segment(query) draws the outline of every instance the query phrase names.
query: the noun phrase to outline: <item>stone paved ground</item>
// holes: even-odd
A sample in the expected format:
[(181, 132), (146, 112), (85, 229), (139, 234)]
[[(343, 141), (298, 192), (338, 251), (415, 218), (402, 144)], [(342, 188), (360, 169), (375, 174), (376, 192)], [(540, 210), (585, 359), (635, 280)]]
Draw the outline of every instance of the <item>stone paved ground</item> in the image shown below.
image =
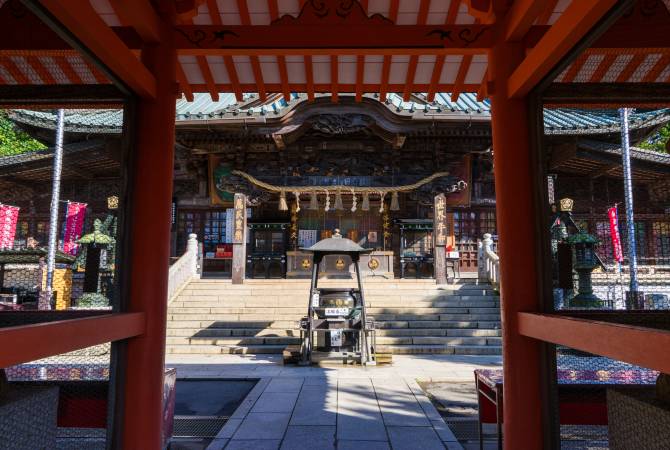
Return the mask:
[(260, 380), (210, 445), (208, 449), (313, 449), (362, 449), (369, 450), (384, 449), (405, 450), (458, 449), (462, 448), (416, 381), (472, 381), (474, 368), (500, 366), (500, 357), (491, 356), (413, 355), (395, 355), (393, 365), (367, 368), (348, 366), (308, 367), (282, 366), (280, 357), (273, 355), (169, 355), (167, 366), (177, 368), (179, 378), (256, 378)]

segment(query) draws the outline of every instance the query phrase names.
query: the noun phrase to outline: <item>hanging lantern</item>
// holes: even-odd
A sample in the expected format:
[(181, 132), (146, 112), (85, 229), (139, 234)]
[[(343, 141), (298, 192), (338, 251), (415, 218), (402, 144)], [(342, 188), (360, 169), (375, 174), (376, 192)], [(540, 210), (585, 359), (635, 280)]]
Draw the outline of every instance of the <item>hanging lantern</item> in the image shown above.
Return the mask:
[(364, 192), (363, 197), (362, 205), (361, 209), (364, 211), (369, 211), (370, 207), (369, 197), (369, 193), (368, 192)]
[(326, 197), (324, 211), (326, 211), (326, 212), (330, 210), (330, 200), (329, 191), (326, 191)]
[(342, 210), (343, 208), (343, 204), (341, 192), (338, 190), (336, 194), (334, 209), (337, 210)]
[(286, 196), (285, 192), (282, 191), (280, 194), (279, 203), (279, 210), (283, 211), (287, 211), (288, 209), (287, 201), (286, 200)]
[(316, 191), (312, 191), (310, 194), (310, 200), (309, 209), (312, 210), (318, 210), (318, 197)]
[(390, 207), (389, 209), (392, 211), (396, 211), (400, 210), (398, 195), (398, 192), (394, 192), (393, 191), (392, 196)]
[(352, 189), (352, 203), (351, 212), (355, 212), (357, 209), (357, 198), (355, 193)]
[(296, 207), (295, 211), (296, 213), (300, 211), (301, 210), (300, 205), (300, 192), (296, 191), (294, 194), (296, 198)]
[(382, 213), (384, 212), (384, 200), (385, 194), (384, 192), (380, 192), (380, 205), (379, 212)]

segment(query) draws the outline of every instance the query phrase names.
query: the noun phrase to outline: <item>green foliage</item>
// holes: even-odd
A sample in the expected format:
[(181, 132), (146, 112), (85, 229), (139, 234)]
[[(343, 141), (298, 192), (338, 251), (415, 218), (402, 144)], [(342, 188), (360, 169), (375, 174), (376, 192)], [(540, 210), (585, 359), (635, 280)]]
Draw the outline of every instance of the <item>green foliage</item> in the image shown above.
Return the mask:
[(105, 307), (109, 306), (109, 299), (103, 295), (98, 293), (85, 293), (78, 299), (77, 304), (78, 307), (85, 307), (92, 308), (101, 307)]
[(668, 123), (644, 141), (639, 144), (639, 147), (645, 149), (659, 152), (664, 153), (668, 153), (668, 143), (670, 140), (670, 123)]
[(18, 129), (10, 119), (5, 111), (0, 110), (0, 157), (5, 156), (17, 155), (28, 152), (45, 149), (45, 145), (29, 136), (28, 134)]

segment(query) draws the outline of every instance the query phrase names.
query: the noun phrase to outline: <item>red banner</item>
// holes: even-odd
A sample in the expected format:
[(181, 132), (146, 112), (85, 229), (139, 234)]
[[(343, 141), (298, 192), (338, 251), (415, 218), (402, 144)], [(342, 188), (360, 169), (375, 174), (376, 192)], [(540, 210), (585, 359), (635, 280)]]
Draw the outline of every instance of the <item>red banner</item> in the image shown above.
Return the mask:
[(67, 202), (66, 217), (63, 245), (63, 252), (72, 255), (76, 255), (78, 251), (79, 245), (75, 242), (81, 237), (87, 204), (83, 203)]
[(19, 211), (19, 207), (0, 204), (0, 249), (12, 249), (13, 247)]
[(607, 210), (608, 211), (611, 239), (612, 243), (614, 260), (619, 263), (623, 262), (623, 255), (620, 236), (618, 224), (618, 214), (617, 207), (615, 206)]

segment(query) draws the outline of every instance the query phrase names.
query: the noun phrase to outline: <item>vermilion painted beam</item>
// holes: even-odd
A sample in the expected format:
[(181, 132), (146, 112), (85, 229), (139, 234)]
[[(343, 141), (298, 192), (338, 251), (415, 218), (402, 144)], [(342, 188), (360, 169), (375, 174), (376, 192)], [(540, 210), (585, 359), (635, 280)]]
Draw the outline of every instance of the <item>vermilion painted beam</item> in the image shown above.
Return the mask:
[(505, 38), (509, 41), (519, 41), (527, 34), (535, 21), (547, 5), (547, 0), (518, 0), (513, 3), (511, 8), (505, 16)]
[(0, 367), (3, 368), (108, 342), (115, 341), (141, 335), (145, 330), (145, 317), (144, 313), (137, 312), (124, 314), (103, 314), (99, 316), (11, 327), (0, 328), (0, 346), (3, 350), (0, 354)]
[[(360, 55), (384, 55), (403, 54), (410, 55), (483, 54), (494, 41), (487, 30), (474, 42), (470, 42), (486, 25), (451, 25), (439, 26), (368, 26), (366, 34), (355, 39), (347, 36), (343, 39), (332, 37), (323, 38), (323, 27), (317, 29), (322, 35), (311, 36), (308, 41), (297, 36), (295, 30), (309, 27), (281, 27), (273, 25), (268, 26), (178, 25), (174, 29), (178, 41), (182, 43), (177, 46), (178, 52), (185, 55), (242, 55), (247, 56), (282, 55)], [(653, 51), (660, 53), (670, 51), (670, 33), (665, 32), (664, 27), (635, 18), (629, 24), (616, 24), (592, 45), (591, 51), (626, 49), (649, 53)], [(4, 8), (0, 8), (0, 29), (6, 30), (7, 38), (0, 40), (0, 51), (16, 50), (35, 51), (71, 50), (71, 46), (38, 21), (26, 18), (16, 19), (3, 14)], [(142, 42), (131, 27), (110, 27), (113, 33), (131, 50), (141, 50)], [(527, 48), (533, 48), (551, 27), (534, 25), (523, 40)], [(224, 37), (220, 45), (210, 36), (207, 42), (192, 33), (197, 32), (195, 27), (200, 28), (205, 32), (219, 32)], [(351, 26), (329, 26), (333, 33), (347, 33)], [(259, 32), (271, 37), (270, 45), (252, 36)], [(396, 46), (386, 46), (387, 38), (379, 36), (392, 36)], [(631, 34), (630, 29), (641, 28), (646, 32)], [(31, 29), (31, 33), (21, 33), (27, 29)], [(238, 38), (228, 32), (237, 33)], [(418, 36), (420, 41), (412, 40)]]
[(550, 19), (552, 14), (555, 10), (558, 0), (548, 0), (546, 4), (544, 9), (538, 18), (538, 24), (542, 25), (546, 25)]
[(632, 57), (628, 63), (620, 73), (615, 81), (616, 83), (628, 81), (633, 74), (639, 67), (641, 63), (645, 60), (646, 56), (647, 55), (637, 54)]
[(77, 73), (71, 65), (65, 56), (54, 56), (52, 58), (61, 70), (67, 77), (71, 84), (83, 84), (81, 77)]
[(362, 100), (365, 65), (365, 57), (361, 55), (357, 56), (356, 77), (356, 85), (355, 91), (356, 97), (356, 101), (360, 102)]
[[(303, 92), (307, 93), (309, 98), (310, 93), (330, 93), (333, 85), (329, 83), (313, 83), (313, 77), (307, 77), (307, 83), (291, 83), (289, 86), (290, 92)], [(339, 94), (350, 93), (355, 94), (359, 87), (354, 83), (340, 83), (337, 87)], [(364, 92), (379, 92), (379, 84), (364, 83), (360, 88)], [(284, 86), (280, 83), (268, 83), (266, 86), (268, 92), (283, 92)], [(191, 88), (194, 93), (208, 93), (209, 89), (207, 85), (203, 84), (192, 84)], [(405, 88), (404, 82), (401, 84), (387, 84), (387, 92), (403, 92)], [(216, 84), (216, 89), (220, 92), (233, 92), (233, 86), (229, 83)], [(446, 92), (450, 91), (454, 88), (453, 84), (442, 84), (436, 85), (436, 92)], [(253, 92), (257, 84), (251, 83), (241, 83), (240, 86), (243, 92)], [(463, 92), (475, 92), (480, 88), (480, 84), (467, 84), (463, 86)], [(415, 92), (427, 92), (429, 88), (429, 84), (424, 83), (415, 84)], [(306, 75), (309, 71), (309, 63), (306, 67)]]
[(44, 84), (57, 84), (55, 80), (49, 71), (44, 65), (39, 57), (26, 57), (25, 59), (28, 64), (33, 70), (35, 72), (39, 75), (42, 80)]
[(128, 308), (132, 311), (143, 311), (146, 315), (146, 330), (142, 336), (128, 341), (125, 354), (127, 368), (121, 404), (123, 409), (118, 416), (123, 422), (123, 441), (116, 446), (126, 449), (162, 449), (163, 408), (167, 306), (167, 290), (169, 274), (168, 262), (170, 250), (170, 218), (174, 164), (175, 128), (175, 107), (174, 92), (176, 84), (177, 56), (171, 41), (162, 39), (157, 45), (148, 46), (143, 55), (144, 61), (156, 76), (157, 88), (160, 93), (155, 100), (141, 99), (137, 101), (135, 114), (130, 114), (134, 121), (130, 126), (135, 130), (134, 135), (131, 180), (132, 209), (129, 213), (128, 235), (130, 249), (127, 261), (132, 269), (128, 290)]
[(459, 68), (455, 82), (454, 87), (451, 93), (451, 101), (454, 102), (458, 101), (459, 95), (463, 92), (463, 88), (465, 84), (465, 78), (470, 68), (472, 61), (472, 56), (468, 55), (464, 55)]
[(338, 94), (339, 72), (339, 63), (337, 55), (331, 55), (330, 62), (331, 89), (331, 99), (333, 103), (338, 103)]
[(256, 83), (258, 93), (261, 101), (265, 101), (267, 98), (267, 93), (264, 80), (260, 63), (258, 57), (250, 57), (253, 72)]
[(21, 71), (13, 60), (13, 59), (8, 56), (0, 56), (0, 63), (9, 73), (15, 81), (16, 83), (21, 84), (31, 84), (31, 83), (27, 76)]
[(379, 89), (380, 95), (380, 101), (386, 101), (388, 90), (388, 86), (390, 74), (391, 56), (386, 54), (383, 59), (381, 81)]
[(84, 60), (85, 63), (87, 67), (95, 79), (97, 84), (103, 84), (110, 83), (110, 82), (100, 71), (95, 65), (86, 60)]
[(135, 55), (126, 46), (123, 42), (104, 22), (93, 8), (88, 0), (72, 0), (65, 2), (58, 0), (40, 0), (41, 4), (71, 33), (85, 46), (99, 58), (102, 63), (134, 92), (143, 97), (155, 98), (157, 94), (156, 89), (156, 82), (153, 76)]
[[(414, 91), (414, 81), (418, 64), (419, 55), (411, 55), (406, 76), (406, 87), (403, 93), (403, 97), (404, 101), (409, 101), (411, 95)], [(417, 25), (424, 25), (426, 22), (431, 0), (421, 0), (417, 17)]]
[[(259, 57), (254, 55), (249, 57), (255, 79), (258, 86), (257, 90), (260, 98), (263, 102), (267, 98)], [(237, 2), (241, 23), (246, 26), (251, 25), (250, 16), (246, 0), (238, 0)], [(212, 19), (212, 23), (216, 25), (221, 25), (222, 23), (220, 14), (216, 0), (208, 0), (208, 7), (210, 15)], [(233, 65), (229, 68), (227, 63), (228, 72), (235, 71), (235, 79), (237, 80), (237, 76), (235, 66)], [(240, 102), (242, 99), (242, 94), (236, 92), (236, 97)], [(238, 80), (236, 82), (232, 84), (239, 84)], [(231, 78), (231, 84), (233, 81)]]
[(573, 63), (569, 68), (567, 72), (561, 81), (564, 82), (572, 82), (576, 77), (579, 73), (588, 59), (588, 55), (580, 55)]
[[(530, 127), (534, 120), (529, 103), (525, 98), (515, 99), (509, 98), (503, 86), (496, 86), (491, 95), (492, 134), (496, 198), (496, 219), (499, 238), (500, 271), (504, 385), (503, 435), (506, 449), (542, 449), (541, 348), (539, 343), (519, 335), (517, 324), (518, 311), (537, 311), (540, 306), (538, 299), (538, 281), (541, 277), (538, 266), (538, 233), (535, 219), (541, 210), (535, 195), (533, 154), (535, 150), (530, 141), (531, 131)], [(522, 44), (503, 41), (488, 54), (488, 71), (492, 82), (507, 80), (526, 55)]]
[(315, 90), (313, 74), (313, 65), (312, 56), (308, 55), (304, 57), (305, 76), (306, 82), (304, 91), (305, 90), (308, 96), (308, 101), (313, 101), (314, 99)]
[(522, 335), (543, 341), (560, 345), (626, 362), (670, 374), (670, 360), (666, 351), (670, 346), (670, 331), (577, 318), (535, 313), (518, 313), (518, 329)]
[(448, 11), (447, 10), (446, 24), (455, 24), (462, 0), (451, 0)]
[(194, 100), (193, 92), (184, 72), (183, 68), (178, 61), (176, 71), (177, 69), (176, 77), (181, 89), (184, 94), (185, 98), (190, 102)]
[(150, 43), (154, 43), (160, 41), (160, 35), (161, 21), (152, 6), (148, 0), (117, 0), (109, 2), (123, 25), (129, 25), (133, 27), (144, 41)]
[(558, 20), (547, 32), (533, 49), (529, 51), (524, 60), (517, 68), (507, 81), (507, 90), (510, 97), (518, 98), (524, 96), (552, 70), (560, 61), (616, 3), (616, 0), (595, 0), (585, 2), (579, 1), (571, 3)]
[(290, 93), (291, 91), (288, 77), (288, 73), (287, 68), (285, 56), (279, 55), (277, 58), (277, 63), (279, 68), (279, 72), (281, 84), (282, 88), (281, 91), (284, 97), (284, 99), (287, 103), (290, 102)]
[(224, 56), (224, 62), (231, 84), (233, 87), (233, 91), (235, 95), (237, 101), (240, 102), (243, 100), (243, 93), (241, 89), (239, 80), (237, 72), (234, 61), (232, 56)]
[(406, 79), (405, 88), (403, 92), (403, 101), (409, 101), (412, 93), (414, 92), (414, 80), (418, 63), (418, 56), (412, 55), (410, 58), (407, 71)]
[(216, 87), (208, 62), (205, 56), (197, 56), (196, 59), (197, 63), (206, 85), (208, 86), (208, 91), (210, 94), (212, 101), (217, 102), (219, 99), (219, 92)]
[(326, 54), (339, 53), (346, 49), (373, 54), (406, 54), (410, 51), (414, 54), (436, 53), (449, 54), (467, 53), (472, 54), (483, 53), (493, 45), (493, 31), (491, 25), (394, 25), (390, 24), (376, 25), (343, 24), (284, 26), (275, 24), (266, 26), (246, 26), (184, 25), (176, 27), (175, 42), (181, 54), (250, 54), (273, 54), (280, 51), (296, 54), (316, 54), (320, 51)]
[(488, 96), (488, 71), (483, 75), (483, 80), (478, 90), (477, 91), (477, 100), (481, 102), (485, 100)]
[(659, 59), (644, 77), (643, 82), (648, 83), (656, 81), (663, 71), (670, 63), (670, 54), (666, 54)]
[(608, 54), (603, 57), (598, 66), (594, 71), (589, 81), (592, 82), (600, 82), (615, 61), (618, 55), (614, 54)]

